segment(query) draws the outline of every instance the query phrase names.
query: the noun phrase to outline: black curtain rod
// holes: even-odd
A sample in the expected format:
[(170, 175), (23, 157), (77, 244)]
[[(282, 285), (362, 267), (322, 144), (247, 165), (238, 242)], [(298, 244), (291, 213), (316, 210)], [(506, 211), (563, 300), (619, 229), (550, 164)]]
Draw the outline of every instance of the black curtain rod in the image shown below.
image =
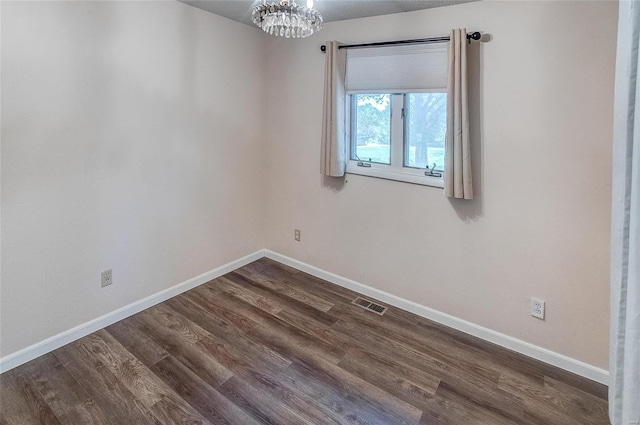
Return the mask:
[[(374, 47), (391, 45), (412, 44), (434, 43), (441, 42), (445, 42), (450, 40), (450, 36), (445, 36), (441, 37), (437, 37), (420, 39), (403, 40), (383, 42), (370, 43), (347, 45), (343, 45), (339, 46), (339, 49), (346, 48), (359, 48)], [(468, 41), (475, 40), (480, 40), (483, 35), (479, 32), (474, 32), (466, 35)], [(326, 51), (326, 46), (321, 44), (321, 51), (324, 52)]]

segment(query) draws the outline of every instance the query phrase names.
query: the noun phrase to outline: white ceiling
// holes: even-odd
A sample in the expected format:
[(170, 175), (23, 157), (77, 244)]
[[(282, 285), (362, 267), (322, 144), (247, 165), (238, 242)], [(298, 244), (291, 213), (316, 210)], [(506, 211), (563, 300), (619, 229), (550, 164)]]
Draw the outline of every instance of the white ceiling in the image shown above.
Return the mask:
[[(328, 22), (349, 19), (405, 12), (464, 3), (478, 0), (353, 0), (314, 0), (314, 8), (321, 13), (324, 22)], [(177, 0), (181, 2), (248, 25), (252, 25), (251, 16), (252, 7), (260, 2), (256, 0)], [(297, 4), (306, 5), (306, 0), (298, 0)], [(278, 0), (270, 0), (268, 2), (278, 2)]]

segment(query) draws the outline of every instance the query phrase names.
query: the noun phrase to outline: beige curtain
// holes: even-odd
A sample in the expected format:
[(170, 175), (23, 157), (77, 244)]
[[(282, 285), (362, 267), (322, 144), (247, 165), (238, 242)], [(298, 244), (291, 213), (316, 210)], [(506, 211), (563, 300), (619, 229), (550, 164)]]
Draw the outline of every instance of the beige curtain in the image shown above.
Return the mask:
[(467, 58), (466, 54), (467, 44), (466, 29), (455, 29), (451, 31), (448, 49), (448, 92), (447, 115), (447, 126), (445, 150), (445, 165), (444, 194), (448, 197), (467, 199), (473, 199), (468, 111), (467, 80)]
[(326, 46), (324, 93), (321, 151), (321, 173), (327, 176), (340, 177), (345, 174), (347, 154), (347, 150), (345, 122), (345, 97), (346, 49), (339, 49), (339, 43), (335, 41), (328, 41)]

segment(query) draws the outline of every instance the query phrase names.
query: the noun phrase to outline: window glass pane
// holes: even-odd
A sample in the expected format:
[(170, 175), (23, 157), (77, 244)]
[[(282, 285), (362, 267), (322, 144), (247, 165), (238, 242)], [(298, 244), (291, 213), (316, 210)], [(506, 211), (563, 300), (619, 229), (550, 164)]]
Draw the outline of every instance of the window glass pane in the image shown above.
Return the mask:
[(436, 169), (444, 170), (444, 160), (446, 124), (447, 93), (414, 93), (406, 95), (406, 125), (404, 162), (406, 167), (426, 168), (427, 164), (430, 168), (435, 162)]
[(354, 109), (356, 129), (352, 143), (352, 159), (386, 164), (390, 164), (391, 156), (391, 147), (390, 143), (391, 137), (391, 95), (387, 94), (355, 94), (354, 97)]

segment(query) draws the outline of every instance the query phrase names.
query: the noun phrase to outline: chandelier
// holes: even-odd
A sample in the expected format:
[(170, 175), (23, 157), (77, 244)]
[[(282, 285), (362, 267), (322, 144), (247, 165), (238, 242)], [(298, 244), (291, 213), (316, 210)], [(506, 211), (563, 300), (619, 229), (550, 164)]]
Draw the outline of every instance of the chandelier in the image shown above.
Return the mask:
[(309, 36), (318, 31), (322, 28), (322, 16), (313, 7), (313, 0), (307, 0), (307, 7), (297, 5), (294, 0), (281, 0), (280, 3), (273, 3), (267, 4), (265, 0), (261, 0), (261, 4), (254, 7), (252, 14), (252, 19), (255, 24), (268, 34), (290, 38), (304, 38)]

